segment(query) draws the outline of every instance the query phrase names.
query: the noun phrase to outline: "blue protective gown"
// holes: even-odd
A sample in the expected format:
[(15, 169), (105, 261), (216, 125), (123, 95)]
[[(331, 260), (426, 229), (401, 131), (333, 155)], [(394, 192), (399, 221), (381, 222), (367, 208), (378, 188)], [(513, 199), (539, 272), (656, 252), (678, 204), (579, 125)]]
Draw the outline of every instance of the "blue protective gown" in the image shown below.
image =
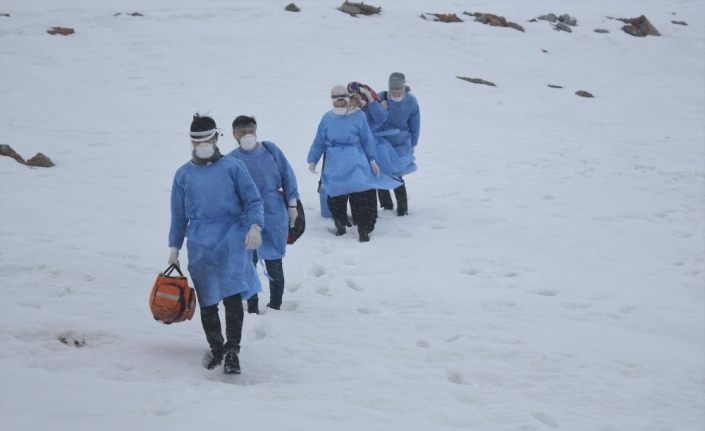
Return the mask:
[(316, 136), (311, 146), (307, 159), (308, 163), (317, 163), (325, 152), (326, 157), (321, 172), (322, 185), (328, 195), (333, 197), (373, 189), (393, 189), (402, 184), (385, 174), (376, 177), (371, 170), (369, 162), (377, 157), (375, 139), (371, 132), (364, 113), (360, 110), (346, 115), (338, 115), (330, 111), (323, 116), (319, 124)]
[(263, 225), (263, 207), (260, 195), (244, 164), (231, 157), (223, 157), (214, 163), (204, 166), (189, 162), (180, 167), (175, 174), (171, 195), (171, 225), (169, 235), (169, 246), (180, 249), (187, 236), (188, 269), (193, 281), (201, 308), (216, 304), (226, 297), (240, 293), (244, 300), (262, 290), (252, 259), (252, 251), (245, 249), (245, 236), (252, 224)]
[(402, 174), (406, 166), (403, 160), (399, 157), (394, 148), (385, 137), (399, 133), (399, 130), (381, 130), (387, 118), (388, 114), (387, 110), (376, 100), (365, 105), (362, 109), (366, 116), (366, 118), (376, 140), (377, 158), (376, 160), (382, 172), (393, 177), (398, 177)]
[[(260, 193), (264, 207), (264, 224), (262, 232), (262, 246), (257, 250), (258, 258), (266, 260), (280, 259), (284, 257), (288, 235), (288, 219), (287, 204), (290, 200), (299, 198), (296, 178), (288, 161), (279, 148), (272, 142), (259, 143), (252, 151), (245, 151), (240, 148), (235, 149), (229, 155), (243, 162), (247, 168)], [(283, 198), (280, 192), (280, 188), (286, 193)]]
[(387, 119), (380, 129), (381, 130), (390, 132), (396, 129), (400, 132), (385, 137), (393, 146), (401, 160), (404, 167), (400, 175), (405, 175), (414, 172), (417, 168), (412, 149), (418, 144), (420, 129), (420, 110), (415, 96), (407, 92), (402, 101), (396, 102), (389, 98), (387, 92), (385, 90), (378, 95), (384, 100), (386, 100), (388, 106), (387, 111)]

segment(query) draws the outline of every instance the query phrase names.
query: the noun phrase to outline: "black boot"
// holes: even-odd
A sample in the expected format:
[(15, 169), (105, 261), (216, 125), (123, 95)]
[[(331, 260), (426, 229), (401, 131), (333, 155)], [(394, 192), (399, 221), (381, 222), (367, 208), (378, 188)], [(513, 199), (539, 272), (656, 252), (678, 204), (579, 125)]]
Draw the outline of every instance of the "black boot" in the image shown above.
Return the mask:
[(211, 351), (207, 353), (204, 359), (203, 364), (206, 369), (212, 370), (219, 366), (223, 362), (224, 354), (224, 349), (220, 348), (221, 349), (211, 349)]
[(403, 216), (408, 215), (407, 194), (406, 189), (404, 183), (403, 185), (394, 189), (395, 196), (397, 200), (397, 216)]
[(359, 242), (369, 242), (370, 238), (369, 239), (369, 234), (370, 230), (368, 226), (364, 225), (358, 225)]
[(379, 189), (378, 188), (377, 193), (379, 199), (380, 207), (385, 210), (393, 210), (394, 207), (389, 190)]
[(247, 312), (251, 314), (261, 314), (259, 313), (258, 300), (258, 296), (256, 295), (247, 300)]
[(336, 220), (335, 223), (336, 230), (335, 233), (336, 236), (341, 236), (345, 234), (346, 232), (346, 222)]
[(236, 349), (228, 349), (225, 354), (224, 361), (224, 374), (240, 374), (241, 372), (238, 355), (237, 354)]

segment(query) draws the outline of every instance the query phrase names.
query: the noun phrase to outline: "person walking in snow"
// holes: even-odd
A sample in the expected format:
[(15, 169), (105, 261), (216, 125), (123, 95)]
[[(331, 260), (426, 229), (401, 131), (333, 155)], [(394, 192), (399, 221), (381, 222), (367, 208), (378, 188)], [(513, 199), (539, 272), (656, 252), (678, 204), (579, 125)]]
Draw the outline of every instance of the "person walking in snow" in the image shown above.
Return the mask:
[(380, 102), (381, 100), (375, 91), (367, 85), (359, 82), (351, 82), (347, 84), (347, 89), (351, 96), (351, 102), (353, 106), (359, 106), (362, 111), (365, 115), (369, 126), (373, 133), (376, 143), (377, 157), (376, 161), (382, 173), (390, 176), (394, 178), (399, 178), (404, 169), (403, 160), (398, 156), (393, 146), (384, 138), (390, 135), (397, 134), (398, 130), (380, 130), (387, 119), (388, 114), (387, 110)]
[[(240, 374), (239, 355), (243, 320), (243, 309), (242, 300), (249, 298), (262, 289), (252, 259), (252, 251), (260, 246), (263, 221), (263, 204), (259, 193), (244, 164), (235, 158), (222, 156), (217, 145), (219, 133), (214, 120), (210, 117), (195, 114), (189, 131), (193, 149), (191, 160), (180, 167), (174, 177), (171, 193), (171, 224), (169, 234), (170, 253), (168, 263), (179, 266), (178, 254), (187, 236), (188, 268), (198, 297), (202, 324), (210, 350), (204, 361), (206, 369), (213, 369), (224, 362), (224, 373), (229, 374)], [(226, 325), (226, 343), (223, 337), (217, 304), (224, 302)]]
[[(414, 172), (417, 168), (414, 155), (415, 149), (418, 143), (420, 130), (420, 112), (417, 100), (410, 92), (410, 88), (406, 84), (404, 73), (394, 72), (389, 77), (388, 85), (389, 91), (380, 92), (379, 96), (388, 111), (387, 118), (381, 129), (389, 134), (385, 137), (394, 147), (404, 167), (399, 174), (403, 184), (393, 190), (397, 201), (397, 215), (403, 216), (408, 214), (407, 191), (402, 176)], [(393, 204), (390, 192), (386, 190), (379, 190), (378, 192), (381, 208), (393, 210)]]
[(328, 195), (328, 203), (335, 225), (335, 236), (345, 235), (348, 222), (346, 211), (349, 198), (353, 220), (357, 225), (359, 242), (367, 242), (376, 222), (376, 188), (396, 188), (400, 183), (381, 173), (376, 161), (376, 148), (375, 141), (364, 114), (359, 110), (351, 107), (350, 96), (345, 86), (339, 85), (332, 88), (331, 94), (333, 109), (324, 114), (318, 126), (317, 132), (308, 154), (307, 161), (311, 172), (315, 173), (318, 161), (325, 155), (321, 176), (322, 185)]
[[(299, 197), (296, 178), (288, 160), (278, 146), (268, 141), (257, 141), (257, 125), (255, 117), (240, 115), (232, 123), (234, 137), (239, 146), (228, 155), (243, 162), (247, 168), (260, 193), (264, 207), (264, 225), (262, 231), (263, 242), (259, 249), (254, 252), (254, 263), (258, 258), (264, 260), (269, 279), (270, 299), (266, 307), (278, 310), (281, 306), (285, 284), (282, 260), (285, 254), (289, 227), (293, 227), (298, 214), (297, 209), (297, 201)], [(248, 313), (259, 313), (258, 297), (255, 293), (248, 301)], [(280, 189), (284, 194), (283, 198)]]

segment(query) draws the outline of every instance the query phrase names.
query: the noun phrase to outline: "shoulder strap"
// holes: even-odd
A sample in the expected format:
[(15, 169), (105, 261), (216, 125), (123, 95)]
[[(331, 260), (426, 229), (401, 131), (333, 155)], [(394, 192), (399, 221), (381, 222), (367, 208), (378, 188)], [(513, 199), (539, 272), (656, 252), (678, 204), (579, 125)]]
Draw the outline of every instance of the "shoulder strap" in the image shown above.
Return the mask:
[(273, 150), (270, 146), (270, 145), (274, 145), (273, 143), (266, 141), (262, 141), (261, 143), (265, 150), (270, 153), (270, 154), (273, 158), (277, 167), (277, 169), (280, 175), (280, 181), (283, 186), (283, 182), (281, 179), (284, 175), (282, 171), (282, 167), (279, 160), (276, 156), (274, 151)]

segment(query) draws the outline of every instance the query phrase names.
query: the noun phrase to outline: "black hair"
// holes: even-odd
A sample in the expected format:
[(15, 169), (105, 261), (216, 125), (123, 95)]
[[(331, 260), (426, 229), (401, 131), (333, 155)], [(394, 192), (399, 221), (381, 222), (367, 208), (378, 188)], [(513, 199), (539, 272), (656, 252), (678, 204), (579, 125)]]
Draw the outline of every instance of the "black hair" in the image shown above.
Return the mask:
[(254, 125), (255, 127), (257, 124), (256, 120), (253, 116), (249, 116), (241, 115), (237, 117), (233, 120), (232, 127), (234, 129), (241, 127)]
[(191, 132), (199, 132), (211, 130), (216, 128), (216, 123), (211, 117), (207, 116), (201, 116), (199, 113), (194, 114), (190, 129)]

